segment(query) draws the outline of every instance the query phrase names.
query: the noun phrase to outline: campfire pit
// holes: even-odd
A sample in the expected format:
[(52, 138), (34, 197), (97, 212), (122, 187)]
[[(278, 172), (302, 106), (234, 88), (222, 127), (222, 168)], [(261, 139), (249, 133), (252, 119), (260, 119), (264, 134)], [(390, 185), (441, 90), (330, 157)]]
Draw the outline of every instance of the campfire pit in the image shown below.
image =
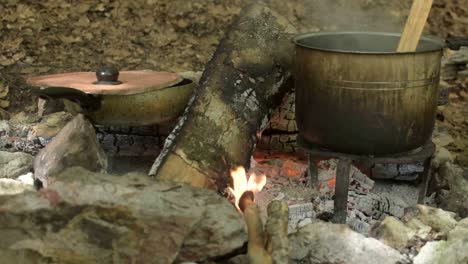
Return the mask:
[[(206, 67), (201, 81), (179, 121), (170, 125), (166, 134), (163, 126), (128, 128), (124, 125), (98, 127), (98, 139), (117, 150), (105, 150), (107, 155), (117, 154), (143, 160), (142, 156), (124, 147), (130, 146), (150, 156), (145, 165), (132, 164), (127, 172), (142, 168), (143, 174), (114, 176), (110, 168), (103, 174), (67, 167), (89, 165), (88, 159), (78, 163), (78, 153), (90, 157), (90, 141), (98, 146), (93, 126), (81, 114), (77, 117), (89, 136), (78, 142), (67, 131), (77, 131), (78, 136), (85, 135), (78, 129), (64, 128), (44, 144), (51, 155), (40, 155), (44, 162), (57, 158), (64, 171), (60, 173), (50, 170), (50, 182), (39, 191), (13, 197), (0, 197), (0, 218), (3, 243), (0, 253), (16, 260), (29, 251), (33, 260), (39, 255), (58, 263), (86, 260), (95, 263), (123, 262), (192, 263), (376, 263), (409, 263), (428, 240), (440, 244), (425, 248), (446, 248), (446, 243), (456, 243), (449, 233), (466, 234), (466, 224), (450, 213), (420, 205), (404, 210), (416, 203), (400, 203), (397, 196), (422, 203), (425, 197), (435, 146), (429, 141), (412, 151), (397, 153), (352, 153), (336, 148), (319, 148), (299, 136), (299, 144), (308, 157), (296, 153), (280, 158), (280, 163), (271, 162), (274, 172), (247, 176), (246, 168), (238, 167), (235, 171), (238, 176), (230, 184), (229, 171), (239, 164), (255, 170), (269, 162), (252, 161), (252, 152), (259, 147), (255, 140), (267, 141), (259, 135), (283, 95), (292, 92), (289, 85), (293, 44), (289, 41), (295, 30), (288, 22), (261, 1), (243, 11)], [(363, 172), (376, 164), (409, 164), (424, 163), (420, 186), (410, 186), (407, 193), (394, 190), (392, 196)], [(288, 131), (295, 131), (279, 137), (279, 144), (296, 143), (297, 129), (293, 113), (288, 114)], [(149, 167), (160, 152), (159, 147), (167, 136), (167, 140), (150, 173), (154, 178), (146, 177)], [(429, 76), (431, 88), (430, 101), (435, 100), (433, 92), (436, 76)], [(41, 180), (40, 170), (44, 163), (34, 164), (36, 180)], [(285, 192), (268, 197), (271, 185)], [(236, 199), (234, 205), (227, 202), (226, 187)], [(75, 150), (76, 158), (62, 153), (68, 149)], [(351, 138), (349, 143), (357, 145), (364, 142)], [(21, 231), (17, 242), (9, 237)], [(118, 78), (100, 80), (117, 84)], [(78, 148), (72, 148), (70, 142), (80, 143)], [(274, 130), (269, 136), (273, 140), (277, 135)], [(364, 125), (379, 126), (371, 121)], [(407, 187), (413, 183), (398, 183)], [(237, 262), (231, 257), (245, 259)], [(402, 91), (413, 87), (399, 87)], [(327, 119), (327, 110), (321, 120)], [(301, 116), (308, 112), (297, 111)]]
[(318, 148), (299, 137), (298, 142), (305, 150), (309, 155), (309, 173), (312, 185), (316, 186), (318, 182), (318, 174), (316, 164), (318, 160), (326, 158), (336, 158), (340, 159), (336, 174), (336, 179), (334, 205), (334, 215), (333, 222), (338, 223), (346, 223), (348, 196), (349, 174), (351, 162), (354, 161), (371, 166), (375, 164), (404, 164), (413, 163), (424, 160), (424, 170), (421, 176), (421, 181), (418, 200), (419, 203), (423, 203), (430, 177), (430, 171), (431, 163), (435, 150), (435, 145), (431, 142), (426, 143), (423, 147), (412, 152), (386, 156), (381, 156), (373, 157), (361, 155), (356, 155), (334, 152)]

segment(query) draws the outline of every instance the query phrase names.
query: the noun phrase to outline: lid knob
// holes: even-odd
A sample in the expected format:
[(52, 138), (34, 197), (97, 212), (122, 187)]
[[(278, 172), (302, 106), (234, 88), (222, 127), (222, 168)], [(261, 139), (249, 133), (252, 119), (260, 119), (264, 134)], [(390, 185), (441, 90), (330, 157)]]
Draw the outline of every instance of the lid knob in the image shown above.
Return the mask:
[(123, 83), (120, 81), (118, 81), (119, 73), (118, 69), (115, 66), (111, 65), (104, 65), (99, 68), (96, 72), (97, 81), (92, 84), (96, 84), (115, 85)]

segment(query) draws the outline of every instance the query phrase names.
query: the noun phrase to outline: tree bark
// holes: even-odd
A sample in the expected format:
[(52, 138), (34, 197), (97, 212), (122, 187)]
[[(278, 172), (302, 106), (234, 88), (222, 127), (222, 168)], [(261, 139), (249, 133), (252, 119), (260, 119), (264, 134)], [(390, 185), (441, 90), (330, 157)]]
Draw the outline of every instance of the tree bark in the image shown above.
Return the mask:
[(257, 133), (266, 123), (269, 115), (280, 103), (282, 98), (290, 86), (291, 68), (294, 46), (290, 39), (291, 33), (295, 33), (295, 28), (284, 18), (259, 0), (245, 8), (233, 24), (205, 69), (198, 88), (196, 89), (184, 114), (167, 140), (161, 154), (156, 160), (149, 174), (159, 178), (188, 183), (193, 186), (210, 188), (223, 191), (230, 179), (228, 175), (231, 168), (241, 165), (248, 168), (253, 150), (255, 146)]

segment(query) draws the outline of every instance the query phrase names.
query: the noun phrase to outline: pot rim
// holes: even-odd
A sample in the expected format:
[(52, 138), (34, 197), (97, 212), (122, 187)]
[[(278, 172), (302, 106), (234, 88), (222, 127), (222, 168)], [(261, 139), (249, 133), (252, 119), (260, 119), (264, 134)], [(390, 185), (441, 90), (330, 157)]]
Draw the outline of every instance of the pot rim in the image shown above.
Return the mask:
[(381, 32), (339, 31), (336, 32), (313, 32), (300, 34), (295, 36), (292, 40), (295, 44), (297, 46), (308, 49), (340, 53), (354, 54), (385, 55), (391, 55), (414, 54), (425, 53), (430, 52), (441, 51), (445, 46), (444, 41), (438, 37), (432, 36), (423, 36), (419, 39), (429, 43), (430, 47), (428, 47), (411, 52), (396, 52), (396, 46), (394, 51), (357, 51), (319, 47), (308, 45), (300, 41), (310, 37), (315, 37), (335, 35), (369, 35), (392, 36), (396, 36), (400, 37), (401, 33), (385, 32)]

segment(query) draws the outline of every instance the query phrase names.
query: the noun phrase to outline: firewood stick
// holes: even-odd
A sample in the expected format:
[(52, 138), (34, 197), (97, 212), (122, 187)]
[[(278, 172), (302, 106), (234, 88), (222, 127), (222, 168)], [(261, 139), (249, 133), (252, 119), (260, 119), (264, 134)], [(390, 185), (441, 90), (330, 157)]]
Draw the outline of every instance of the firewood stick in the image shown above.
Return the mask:
[(289, 255), (288, 225), (288, 220), (289, 212), (287, 203), (280, 201), (272, 201), (268, 206), (267, 210), (268, 216), (266, 225), (267, 241), (267, 245), (266, 247), (267, 251), (271, 256), (274, 264), (288, 263)]
[(244, 215), (248, 231), (248, 256), (250, 264), (266, 264), (273, 263), (270, 255), (266, 252), (265, 247), (265, 234), (263, 228), (263, 224), (261, 220), (259, 210), (257, 206), (254, 202), (254, 193), (246, 190), (239, 200), (239, 206)]
[(259, 210), (256, 204), (252, 202), (250, 205), (248, 205), (244, 211), (244, 217), (247, 225), (248, 233), (248, 258), (250, 264), (268, 264), (273, 263), (271, 257), (265, 249), (265, 239), (263, 227), (263, 224), (261, 220)]
[(402, 35), (398, 47), (397, 52), (415, 52), (423, 31), (425, 24), (430, 12), (432, 6), (433, 0), (414, 0), (411, 10), (409, 15)]

